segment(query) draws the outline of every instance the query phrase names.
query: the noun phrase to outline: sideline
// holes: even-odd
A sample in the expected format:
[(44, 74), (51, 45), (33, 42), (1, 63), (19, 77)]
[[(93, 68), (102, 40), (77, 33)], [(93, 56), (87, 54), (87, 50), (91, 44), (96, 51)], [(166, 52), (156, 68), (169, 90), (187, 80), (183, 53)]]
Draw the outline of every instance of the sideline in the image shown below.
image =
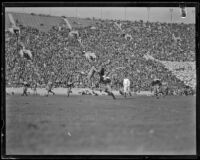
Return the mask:
[[(23, 87), (16, 88), (12, 87), (6, 87), (6, 93), (11, 94), (13, 91), (14, 93), (15, 94), (22, 94), (23, 90)], [(91, 89), (87, 88), (72, 88), (72, 92), (71, 95), (80, 95), (80, 93), (79, 92), (87, 90), (90, 92), (91, 92)], [(53, 91), (54, 91), (56, 95), (66, 95), (67, 93), (67, 88), (54, 88)], [(149, 96), (154, 94), (149, 91), (140, 91), (140, 93), (136, 92), (136, 95), (144, 95)], [(37, 88), (37, 93), (40, 95), (45, 95), (47, 93), (45, 88)], [(106, 93), (95, 90), (95, 92), (99, 95), (106, 95)], [(121, 95), (118, 93), (120, 92), (115, 90), (112, 92), (116, 95)], [(29, 88), (28, 87), (28, 92), (31, 94), (33, 94), (33, 90)], [(133, 91), (132, 94), (134, 95)]]

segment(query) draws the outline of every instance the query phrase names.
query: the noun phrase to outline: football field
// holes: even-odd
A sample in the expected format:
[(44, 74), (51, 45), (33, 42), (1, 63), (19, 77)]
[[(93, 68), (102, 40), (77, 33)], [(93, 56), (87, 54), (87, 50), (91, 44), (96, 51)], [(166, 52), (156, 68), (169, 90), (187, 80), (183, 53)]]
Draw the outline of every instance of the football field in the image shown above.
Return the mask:
[(54, 155), (63, 154), (61, 155), (94, 154), (102, 155), (113, 154), (129, 154), (134, 155), (143, 154), (195, 154), (196, 150), (196, 96), (169, 96), (158, 99), (150, 96), (133, 96), (126, 99), (119, 95), (115, 101), (110, 96), (74, 95), (67, 97), (63, 95), (49, 96), (50, 97), (40, 96), (35, 96), (31, 95), (26, 97), (18, 95), (10, 95), (6, 97), (6, 154), (19, 155), (25, 155), (29, 154), (34, 155)]

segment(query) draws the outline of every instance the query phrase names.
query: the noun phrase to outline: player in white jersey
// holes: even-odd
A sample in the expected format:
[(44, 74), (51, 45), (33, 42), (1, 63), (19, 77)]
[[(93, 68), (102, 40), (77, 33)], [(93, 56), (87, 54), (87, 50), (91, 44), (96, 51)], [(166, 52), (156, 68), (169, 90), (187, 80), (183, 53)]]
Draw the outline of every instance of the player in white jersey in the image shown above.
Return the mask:
[(131, 97), (130, 85), (130, 81), (127, 77), (126, 75), (123, 81), (124, 92), (124, 96), (126, 99), (126, 95), (129, 94)]

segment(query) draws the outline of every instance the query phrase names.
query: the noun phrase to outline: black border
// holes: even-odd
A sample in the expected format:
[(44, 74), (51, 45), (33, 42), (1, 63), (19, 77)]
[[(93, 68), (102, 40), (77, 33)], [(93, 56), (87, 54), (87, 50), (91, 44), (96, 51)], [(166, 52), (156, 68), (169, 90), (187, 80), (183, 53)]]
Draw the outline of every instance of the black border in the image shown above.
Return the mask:
[(5, 137), (6, 129), (5, 125), (6, 121), (5, 94), (5, 54), (5, 43), (1, 43), (1, 102), (1, 158), (4, 159), (60, 159), (64, 159), (68, 158), (73, 159), (184, 159), (200, 159), (200, 142), (200, 126), (200, 111), (200, 100), (199, 96), (200, 90), (199, 77), (200, 63), (199, 65), (200, 59), (199, 51), (200, 45), (199, 41), (200, 35), (200, 30), (199, 32), (200, 26), (200, 2), (190, 0), (189, 2), (185, 1), (168, 2), (156, 1), (151, 2), (145, 1), (147, 2), (135, 1), (136, 2), (126, 1), (114, 2), (110, 1), (108, 2), (97, 1), (93, 2), (71, 1), (66, 2), (62, 1), (52, 2), (47, 1), (29, 2), (25, 1), (17, 2), (5, 2), (1, 3), (1, 18), (2, 31), (1, 29), (2, 37), (2, 42), (5, 42), (5, 33), (4, 35), (5, 27), (5, 7), (179, 7), (183, 5), (186, 7), (195, 7), (196, 19), (196, 60), (196, 71), (197, 85), (196, 90), (197, 88), (196, 107), (196, 155), (6, 155), (6, 135)]
[(138, 1), (133, 2), (129, 1), (121, 1), (117, 2), (107, 1), (103, 2), (99, 1), (100, 2), (96, 1), (92, 2), (88, 1), (82, 2), (84, 1), (70, 1), (66, 2), (62, 1), (52, 2), (47, 2), (43, 1), (37, 2), (29, 2), (25, 1), (19, 2), (4, 2), (4, 6), (9, 7), (179, 7), (183, 6), (188, 7), (196, 7), (198, 4), (198, 2), (192, 2), (192, 0), (189, 2), (182, 1), (178, 2), (179, 1), (173, 2), (164, 2), (160, 1), (156, 2), (157, 1), (151, 2), (142, 2)]

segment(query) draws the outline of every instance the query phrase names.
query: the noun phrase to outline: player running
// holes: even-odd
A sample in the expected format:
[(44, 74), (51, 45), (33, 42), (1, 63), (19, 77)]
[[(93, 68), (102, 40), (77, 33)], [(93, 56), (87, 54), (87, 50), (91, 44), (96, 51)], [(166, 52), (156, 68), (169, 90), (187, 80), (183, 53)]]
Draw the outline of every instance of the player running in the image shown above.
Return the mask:
[[(99, 80), (97, 86), (100, 86), (100, 88), (102, 87), (99, 85), (103, 85), (105, 89), (104, 91), (109, 95), (113, 97), (113, 99), (116, 99), (114, 95), (111, 90), (111, 80), (109, 76), (107, 76), (111, 73), (109, 71), (106, 75), (105, 72), (105, 67), (111, 63), (111, 62), (109, 59), (108, 61), (99, 65), (98, 66), (99, 70), (95, 67), (93, 65), (88, 74), (84, 73), (85, 72), (80, 72), (83, 76), (83, 74), (87, 76), (87, 78), (89, 86), (92, 86), (92, 91), (93, 89), (92, 82), (92, 78), (96, 72), (99, 76)], [(101, 89), (99, 90), (101, 91)]]
[(29, 86), (30, 86), (25, 80), (23, 83), (23, 92), (21, 96), (25, 96), (24, 95), (28, 96), (27, 91)]
[(101, 85), (103, 85), (105, 89), (104, 92), (105, 92), (109, 95), (112, 96), (113, 99), (117, 99), (116, 98), (111, 89), (111, 81), (110, 76), (107, 76), (112, 72), (108, 72), (106, 75), (105, 70), (106, 72), (105, 67), (111, 63), (109, 59), (107, 63), (103, 63), (101, 66), (99, 70), (97, 70), (97, 72), (99, 75), (99, 80), (98, 84), (99, 82), (101, 88)]
[(48, 94), (51, 93), (54, 95), (56, 94), (52, 91), (53, 85), (53, 84), (50, 80), (47, 84), (46, 89), (47, 91), (47, 95), (46, 96), (50, 95)]

